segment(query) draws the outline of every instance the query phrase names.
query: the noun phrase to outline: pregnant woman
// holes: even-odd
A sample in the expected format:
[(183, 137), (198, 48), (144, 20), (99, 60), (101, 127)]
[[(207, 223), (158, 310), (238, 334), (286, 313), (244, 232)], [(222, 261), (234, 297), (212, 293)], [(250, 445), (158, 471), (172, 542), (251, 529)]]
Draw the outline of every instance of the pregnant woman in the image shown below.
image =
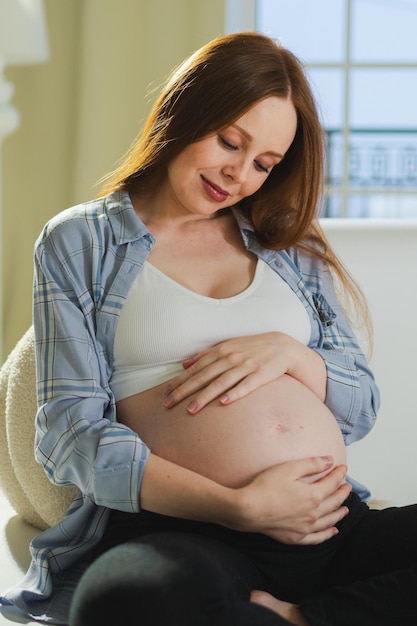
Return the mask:
[(74, 626), (128, 624), (147, 626), (253, 626), (293, 624), (415, 624), (416, 612), (412, 604), (417, 546), (415, 508), (371, 512), (346, 481), (345, 445), (363, 437), (373, 426), (379, 402), (378, 389), (335, 291), (332, 278), (360, 304), (359, 295), (324, 238), (317, 221), (323, 173), (323, 136), (312, 95), (301, 65), (291, 53), (260, 33), (242, 33), (221, 37), (203, 47), (174, 72), (159, 97), (138, 140), (117, 170), (108, 179), (101, 198), (60, 213), (47, 224), (36, 245), (34, 311), (37, 353), (38, 401), (36, 456), (52, 481), (60, 485), (78, 485), (80, 492), (61, 523), (37, 536), (32, 543), (33, 564), (21, 585), (5, 592), (1, 601), (13, 603), (37, 620)]

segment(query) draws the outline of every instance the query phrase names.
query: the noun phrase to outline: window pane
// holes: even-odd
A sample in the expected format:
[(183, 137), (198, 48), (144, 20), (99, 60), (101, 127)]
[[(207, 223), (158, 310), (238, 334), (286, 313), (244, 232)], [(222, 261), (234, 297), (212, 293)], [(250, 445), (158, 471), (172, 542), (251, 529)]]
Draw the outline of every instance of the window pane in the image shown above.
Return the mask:
[(352, 0), (352, 59), (357, 62), (417, 62), (417, 0), (410, 0)]
[(388, 218), (406, 218), (417, 217), (417, 200), (416, 196), (408, 195), (378, 193), (380, 194), (365, 194), (361, 195), (357, 194), (350, 196), (348, 203), (348, 217)]
[(334, 193), (329, 196), (324, 217), (339, 218), (349, 217), (350, 218), (360, 218), (371, 217), (371, 212), (369, 208), (373, 201), (373, 197), (365, 194), (352, 194), (348, 196), (347, 206), (345, 207), (341, 194)]
[(386, 129), (417, 128), (417, 109), (416, 105), (417, 93), (417, 69), (354, 69), (351, 75), (350, 106), (351, 114), (350, 123), (353, 128), (382, 128)]
[[(392, 190), (417, 190), (417, 130), (408, 132), (382, 131), (378, 132), (366, 131), (350, 131), (347, 154), (350, 187), (377, 188)], [(328, 136), (329, 178), (328, 183), (333, 186), (338, 186), (342, 183), (343, 175), (344, 142), (342, 133), (338, 131), (329, 131)]]
[(336, 218), (345, 217), (343, 210), (343, 204), (342, 199), (340, 194), (336, 193), (331, 193), (327, 198), (325, 204), (325, 208), (322, 215), (323, 217), (327, 217)]
[(332, 130), (327, 132), (327, 170), (326, 183), (333, 187), (337, 187), (341, 185), (343, 181), (344, 163), (344, 146), (343, 135), (341, 131), (336, 131)]
[(344, 19), (345, 13), (345, 0), (290, 0), (257, 0), (256, 29), (269, 35), (280, 39), (281, 43), (292, 51), (304, 61), (309, 63), (316, 62), (339, 62), (343, 60), (345, 47)]
[(417, 196), (410, 195), (374, 193), (376, 194), (350, 194), (348, 198), (346, 210), (343, 207), (342, 199), (340, 194), (331, 194), (327, 200), (323, 217), (341, 218), (345, 217), (354, 218), (417, 218)]
[(308, 76), (315, 95), (321, 117), (322, 122), (325, 128), (342, 128), (344, 117), (344, 74), (342, 70), (336, 69), (309, 69)]

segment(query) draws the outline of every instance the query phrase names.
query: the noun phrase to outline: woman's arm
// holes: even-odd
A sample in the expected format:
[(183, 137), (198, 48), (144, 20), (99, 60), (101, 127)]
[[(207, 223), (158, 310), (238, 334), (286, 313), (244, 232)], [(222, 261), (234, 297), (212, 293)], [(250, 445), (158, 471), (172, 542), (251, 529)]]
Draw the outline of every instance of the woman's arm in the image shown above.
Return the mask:
[(75, 218), (48, 230), (37, 243), (35, 261), (34, 320), (36, 340), (39, 409), (37, 417), (36, 455), (51, 480), (58, 485), (77, 485), (85, 496), (97, 504), (121, 510), (137, 512), (141, 506), (160, 513), (220, 523), (236, 529), (263, 532), (287, 542), (317, 543), (333, 535), (335, 531), (334, 526), (348, 511), (341, 505), (350, 490), (344, 482), (345, 467), (336, 468), (326, 478), (311, 484), (304, 483), (298, 478), (328, 469), (330, 464), (322, 459), (285, 463), (261, 474), (247, 486), (238, 490), (228, 489), (192, 472), (154, 456), (134, 432), (115, 421), (115, 408), (108, 385), (108, 369), (96, 337), (96, 318), (100, 263), (93, 264), (87, 251), (97, 255), (104, 238), (97, 235), (97, 224), (80, 230)]
[(199, 392), (189, 409), (190, 413), (196, 413), (215, 397), (225, 404), (240, 398), (285, 373), (292, 375), (309, 388), (325, 403), (337, 420), (346, 443), (349, 444), (364, 437), (374, 425), (380, 402), (379, 391), (367, 360), (359, 344), (336, 293), (329, 268), (319, 259), (309, 255), (291, 251), (291, 256), (284, 252), (282, 257), (293, 272), (298, 272), (296, 286), (308, 303), (312, 326), (311, 340), (308, 347), (281, 333), (276, 333), (231, 339), (195, 356), (184, 364), (186, 371), (171, 382), (167, 388), (166, 406), (170, 407), (192, 394)]
[(286, 334), (278, 332), (270, 332), (264, 334), (233, 338), (216, 345), (184, 363), (185, 372), (171, 381), (168, 385), (165, 406), (170, 408), (188, 396), (199, 391), (198, 396), (188, 407), (190, 413), (195, 414), (211, 401), (218, 397), (221, 404), (225, 405), (238, 400), (261, 386), (287, 373), (298, 380), (312, 391), (324, 402), (326, 393), (326, 369), (323, 359), (314, 351)]
[[(336, 533), (335, 526), (348, 512), (342, 504), (349, 492), (349, 486), (344, 483), (345, 467), (336, 468), (327, 477), (312, 484), (301, 482), (299, 478), (329, 469), (332, 463), (321, 458), (286, 463), (266, 471), (244, 488), (229, 489), (193, 472), (153, 455), (134, 432), (113, 420), (114, 410), (104, 378), (103, 364), (99, 357), (99, 347), (95, 342), (93, 307), (88, 291), (74, 286), (66, 259), (64, 264), (56, 250), (56, 232), (53, 246), (50, 239), (39, 243), (36, 250), (35, 277), (35, 314), (39, 407), (37, 419), (36, 456), (53, 482), (62, 485), (77, 485), (84, 494), (97, 504), (126, 511), (139, 511), (140, 507), (163, 514), (216, 523), (243, 531), (260, 532), (289, 543), (319, 543)], [(81, 247), (65, 230), (65, 239), (71, 242), (71, 264), (85, 248), (86, 241)]]
[(108, 368), (96, 336), (96, 314), (99, 285), (98, 281), (105, 237), (99, 230), (106, 220), (88, 219), (78, 213), (71, 213), (69, 218), (59, 218), (46, 228), (37, 243), (35, 251), (34, 316), (37, 380), (38, 410), (36, 421), (35, 455), (51, 481), (59, 485), (75, 485), (96, 504), (127, 511), (138, 511), (138, 496), (143, 469), (150, 451), (136, 434), (125, 426), (116, 422), (114, 404), (108, 384)]

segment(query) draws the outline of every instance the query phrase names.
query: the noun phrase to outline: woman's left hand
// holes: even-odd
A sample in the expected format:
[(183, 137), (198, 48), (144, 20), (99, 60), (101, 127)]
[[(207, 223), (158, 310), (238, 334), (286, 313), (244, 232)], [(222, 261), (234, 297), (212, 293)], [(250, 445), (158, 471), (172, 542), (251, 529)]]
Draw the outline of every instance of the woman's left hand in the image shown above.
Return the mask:
[(171, 380), (167, 386), (164, 404), (168, 409), (186, 398), (198, 393), (186, 409), (192, 414), (196, 414), (211, 401), (217, 398), (221, 404), (227, 405), (247, 395), (259, 387), (272, 381), (287, 373), (291, 375), (299, 368), (299, 363), (304, 361), (306, 352), (313, 353), (310, 349), (284, 333), (272, 332), (263, 334), (233, 338), (222, 342), (184, 362), (184, 373)]

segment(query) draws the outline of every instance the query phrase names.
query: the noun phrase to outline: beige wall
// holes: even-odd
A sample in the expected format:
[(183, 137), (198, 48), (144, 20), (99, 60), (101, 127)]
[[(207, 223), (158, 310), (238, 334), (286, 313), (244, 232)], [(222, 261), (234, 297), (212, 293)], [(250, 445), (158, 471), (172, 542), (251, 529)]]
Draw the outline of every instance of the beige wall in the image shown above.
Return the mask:
[(3, 350), (5, 357), (31, 323), (31, 301), (33, 244), (43, 225), (51, 216), (70, 205), (90, 198), (96, 194), (95, 182), (108, 172), (127, 149), (136, 135), (152, 101), (151, 90), (157, 88), (171, 68), (202, 44), (223, 32), (225, 0), (45, 0), (51, 55), (48, 64), (30, 67), (8, 67), (5, 74), (15, 87), (13, 102), (20, 112), (21, 122), (19, 129), (4, 141), (2, 153), (3, 175), (2, 203), (3, 253)]

